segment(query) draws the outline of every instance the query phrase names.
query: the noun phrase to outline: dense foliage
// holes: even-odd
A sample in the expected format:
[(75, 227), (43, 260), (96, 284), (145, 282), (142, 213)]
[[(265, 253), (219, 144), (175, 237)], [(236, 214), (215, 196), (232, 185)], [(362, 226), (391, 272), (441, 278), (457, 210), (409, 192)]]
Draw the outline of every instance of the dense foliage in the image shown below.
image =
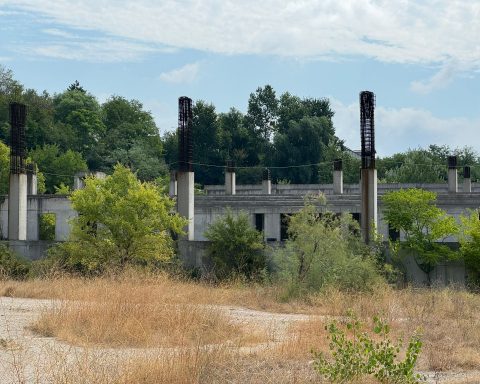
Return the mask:
[(401, 190), (388, 192), (382, 198), (384, 207), (383, 214), (390, 227), (396, 230), (401, 231), (405, 238), (403, 241), (397, 240), (400, 247), (411, 250), (420, 268), (428, 275), (439, 262), (457, 257), (457, 253), (443, 243), (445, 239), (458, 233), (457, 224), (454, 217), (446, 214), (446, 212), (436, 206), (436, 193), (420, 189)]
[(237, 277), (249, 279), (257, 279), (262, 276), (266, 265), (262, 233), (258, 232), (251, 226), (248, 215), (242, 211), (236, 215), (231, 210), (227, 210), (225, 214), (210, 225), (205, 234), (210, 243), (208, 250), (212, 265), (212, 273), (217, 278), (226, 278)]
[(103, 179), (87, 178), (85, 189), (74, 191), (70, 197), (72, 205), (79, 215), (74, 221), (71, 236), (68, 242), (60, 244), (51, 250), (50, 258), (58, 263), (60, 267), (68, 271), (89, 274), (101, 273), (107, 269), (123, 268), (129, 265), (158, 265), (170, 261), (174, 254), (172, 234), (180, 234), (186, 221), (172, 212), (173, 201), (158, 190), (155, 184), (140, 181), (129, 169), (121, 165), (116, 165), (112, 175)]
[(425, 382), (425, 377), (414, 371), (422, 346), (422, 342), (417, 334), (413, 334), (409, 341), (408, 346), (404, 348), (402, 340), (390, 341), (390, 326), (384, 321), (378, 317), (374, 317), (372, 331), (366, 332), (361, 321), (351, 315), (347, 319), (342, 321), (343, 324), (339, 324), (335, 321), (329, 323), (325, 328), (328, 332), (329, 346), (331, 353), (331, 358), (320, 352), (314, 352), (314, 369), (332, 383), (361, 382), (366, 377), (375, 378), (379, 383), (390, 384), (419, 384)]
[(371, 290), (377, 285), (384, 281), (380, 273), (380, 269), (372, 249), (364, 244), (360, 237), (358, 223), (352, 219), (350, 215), (336, 215), (330, 212), (323, 211), (317, 202), (307, 200), (304, 208), (290, 217), (288, 230), (289, 236), (284, 249), (278, 249), (275, 253), (275, 263), (279, 279), (284, 282), (286, 288), (285, 299), (306, 292), (317, 291), (328, 286), (334, 286), (342, 290), (362, 291)]

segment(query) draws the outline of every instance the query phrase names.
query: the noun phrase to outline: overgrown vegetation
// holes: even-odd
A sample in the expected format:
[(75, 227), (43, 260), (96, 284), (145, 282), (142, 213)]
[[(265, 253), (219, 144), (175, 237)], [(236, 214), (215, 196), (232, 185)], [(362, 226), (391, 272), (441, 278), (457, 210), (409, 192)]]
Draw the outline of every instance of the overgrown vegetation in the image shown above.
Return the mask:
[(171, 260), (174, 255), (172, 234), (180, 234), (186, 221), (175, 214), (170, 214), (174, 204), (170, 198), (160, 192), (154, 184), (139, 181), (129, 169), (118, 164), (114, 169), (114, 173), (104, 179), (87, 178), (85, 188), (71, 193), (72, 207), (77, 211), (78, 215), (73, 222), (73, 227), (69, 241), (58, 245), (49, 251), (49, 255), (45, 263), (65, 271), (89, 275), (102, 273), (109, 270), (122, 269), (129, 265), (150, 266), (158, 266)]
[(476, 289), (480, 289), (480, 228), (479, 211), (474, 209), (469, 215), (465, 215), (461, 217), (460, 251), (465, 261), (465, 265), (469, 274), (468, 278), (471, 285)]
[(297, 213), (290, 216), (288, 232), (289, 236), (284, 249), (280, 249), (275, 253), (276, 274), (286, 287), (285, 299), (309, 292), (316, 292), (328, 286), (334, 286), (343, 290), (358, 291), (373, 290), (377, 285), (385, 283), (379, 271), (372, 249), (364, 244), (359, 236), (360, 230), (357, 222), (352, 219), (348, 214), (336, 215), (319, 209), (312, 200), (306, 200), (305, 206)]
[(459, 254), (443, 243), (445, 239), (458, 233), (458, 227), (454, 217), (446, 214), (446, 212), (436, 206), (436, 193), (420, 189), (401, 190), (388, 192), (382, 197), (384, 218), (393, 229), (401, 231), (405, 238), (403, 241), (397, 240), (397, 248), (411, 251), (417, 263), (430, 279), (430, 273), (439, 262), (457, 258)]
[(31, 262), (17, 255), (4, 244), (0, 244), (0, 279), (17, 279), (21, 280), (26, 278), (29, 276), (31, 268)]
[(331, 357), (326, 356), (323, 352), (314, 352), (315, 361), (314, 366), (316, 370), (328, 380), (335, 383), (342, 383), (354, 381), (366, 376), (375, 377), (380, 383), (391, 384), (417, 384), (425, 381), (421, 374), (416, 374), (414, 370), (423, 344), (416, 333), (410, 338), (405, 351), (405, 356), (402, 360), (399, 355), (403, 350), (403, 340), (391, 341), (390, 336), (390, 326), (383, 320), (376, 316), (372, 319), (374, 323), (371, 335), (364, 331), (362, 322), (351, 314), (349, 319), (345, 322), (344, 326), (340, 326), (334, 321), (324, 327), (329, 333), (329, 346)]
[(224, 215), (211, 224), (205, 233), (206, 238), (211, 241), (208, 251), (212, 264), (212, 272), (214, 276), (221, 279), (238, 277), (250, 280), (254, 279), (257, 280), (265, 275), (266, 263), (264, 249), (263, 237), (261, 233), (252, 228), (248, 215), (244, 212), (234, 214), (232, 210), (228, 209)]

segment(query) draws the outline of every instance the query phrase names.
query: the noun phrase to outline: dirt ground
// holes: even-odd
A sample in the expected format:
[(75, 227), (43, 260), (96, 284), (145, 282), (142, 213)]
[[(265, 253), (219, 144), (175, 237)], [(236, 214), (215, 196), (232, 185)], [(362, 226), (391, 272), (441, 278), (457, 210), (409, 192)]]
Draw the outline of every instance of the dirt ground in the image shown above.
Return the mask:
[[(153, 356), (164, 353), (171, 353), (173, 348), (103, 348), (99, 347), (87, 349), (67, 344), (51, 337), (42, 337), (31, 331), (29, 327), (42, 312), (60, 303), (54, 300), (47, 300), (1, 297), (0, 302), (0, 383), (36, 384), (47, 383), (68, 383), (68, 370), (71, 365), (88, 364), (88, 361), (102, 361), (107, 373), (109, 364), (124, 359)], [(234, 306), (215, 306), (226, 314), (234, 322), (269, 334), (268, 341), (248, 346), (241, 347), (241, 352), (254, 353), (273, 347), (288, 336), (288, 329), (293, 323), (309, 320), (312, 316), (303, 314), (286, 314), (265, 312)], [(435, 384), (441, 384), (480, 383), (480, 370), (475, 371), (434, 373), (436, 372), (423, 372), (427, 377), (428, 383)]]

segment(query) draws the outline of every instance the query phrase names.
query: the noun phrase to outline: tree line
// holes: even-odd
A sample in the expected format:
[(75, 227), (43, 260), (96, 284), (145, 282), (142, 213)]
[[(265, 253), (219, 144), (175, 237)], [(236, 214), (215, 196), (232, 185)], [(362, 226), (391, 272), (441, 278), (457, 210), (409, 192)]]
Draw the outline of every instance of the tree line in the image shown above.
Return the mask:
[[(0, 66), (0, 180), (8, 178), (8, 159), (9, 127), (8, 104), (12, 101), (24, 102), (28, 107), (26, 134), (27, 151), (30, 161), (36, 162), (42, 174), (41, 192), (54, 193), (73, 185), (73, 176), (76, 172), (88, 170), (112, 173), (115, 164), (120, 163), (132, 169), (141, 180), (165, 183), (170, 169), (175, 169), (178, 158), (178, 137), (175, 131), (161, 135), (152, 115), (139, 101), (113, 95), (102, 104), (76, 81), (62, 92), (52, 95), (45, 91), (41, 93), (24, 87), (13, 75), (12, 71)], [(345, 146), (343, 140), (336, 135), (332, 120), (334, 113), (327, 98), (301, 98), (286, 92), (278, 96), (272, 86), (266, 85), (249, 94), (246, 114), (233, 107), (227, 112), (218, 112), (213, 104), (200, 100), (193, 106), (193, 146), (195, 179), (199, 185), (224, 183), (224, 166), (229, 159), (237, 165), (237, 183), (259, 183), (264, 168), (270, 168), (273, 183), (332, 183), (332, 160), (342, 157), (345, 183), (358, 183), (360, 162)], [(472, 165), (472, 179), (478, 179), (480, 162), (478, 154), (469, 147), (454, 150), (447, 146), (430, 145), (427, 149), (414, 149), (377, 159), (379, 182), (441, 182), (447, 179), (446, 163), (448, 154), (459, 154), (459, 166)], [(7, 193), (7, 183), (2, 183), (0, 193)]]

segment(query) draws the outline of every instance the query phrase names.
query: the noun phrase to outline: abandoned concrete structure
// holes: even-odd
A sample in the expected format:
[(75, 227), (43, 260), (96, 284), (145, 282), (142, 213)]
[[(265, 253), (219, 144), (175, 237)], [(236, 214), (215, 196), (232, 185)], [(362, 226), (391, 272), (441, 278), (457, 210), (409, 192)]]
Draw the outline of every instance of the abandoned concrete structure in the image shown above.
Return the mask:
[[(205, 195), (194, 195), (194, 175), (192, 167), (192, 100), (186, 97), (179, 98), (179, 166), (177, 171), (172, 171), (169, 190), (170, 197), (176, 197), (178, 212), (190, 221), (186, 229), (187, 234), (180, 249), (187, 264), (201, 267), (201, 255), (205, 240), (204, 233), (210, 224), (223, 214), (227, 207), (234, 211), (245, 211), (250, 215), (252, 226), (263, 232), (265, 241), (273, 243), (287, 239), (287, 216), (303, 208), (305, 195), (323, 193), (327, 199), (326, 209), (337, 213), (348, 212), (361, 223), (362, 235), (367, 243), (371, 238), (372, 222), (384, 238), (400, 236), (390, 229), (383, 219), (381, 197), (385, 192), (405, 188), (421, 188), (438, 193), (438, 206), (456, 218), (468, 209), (480, 208), (480, 184), (470, 182), (470, 168), (464, 169), (464, 182), (462, 186), (458, 185), (456, 158), (450, 157), (448, 163), (448, 184), (377, 184), (375, 163), (374, 120), (374, 95), (370, 92), (362, 92), (360, 96), (361, 110), (362, 165), (360, 184), (344, 185), (341, 158), (332, 163), (333, 184), (297, 185), (272, 185), (269, 169), (264, 170), (262, 179), (255, 185), (235, 185), (235, 165), (230, 161), (225, 166), (225, 185), (205, 186)], [(12, 164), (9, 196), (4, 198), (0, 206), (0, 228), (2, 239), (9, 241), (10, 247), (29, 258), (35, 259), (40, 257), (51, 242), (40, 238), (39, 223), (43, 214), (55, 215), (55, 241), (65, 241), (70, 233), (69, 221), (76, 214), (66, 196), (37, 194), (35, 168), (24, 166), (24, 146), (22, 151), (21, 134), (16, 136), (12, 133), (12, 137), (21, 137), (15, 142), (18, 150), (12, 150)], [(440, 281), (464, 281), (465, 271), (461, 264), (447, 268), (440, 266), (435, 273)], [(20, 130), (25, 120), (24, 108), (12, 105), (12, 131)], [(83, 188), (85, 174), (80, 174), (75, 177), (74, 188)], [(102, 173), (96, 177), (105, 177)]]

